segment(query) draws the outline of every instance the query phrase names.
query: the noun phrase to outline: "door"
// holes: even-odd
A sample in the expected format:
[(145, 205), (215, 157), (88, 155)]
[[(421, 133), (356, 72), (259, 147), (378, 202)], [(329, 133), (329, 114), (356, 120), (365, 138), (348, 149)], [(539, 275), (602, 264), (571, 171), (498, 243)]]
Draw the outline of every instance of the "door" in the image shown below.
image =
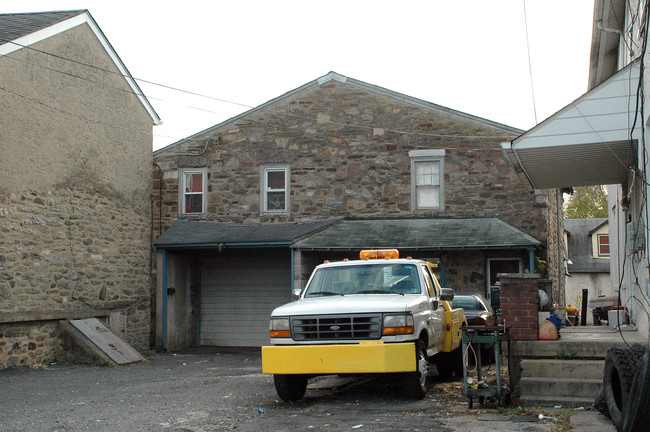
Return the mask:
[(256, 347), (269, 344), (269, 321), (272, 310), (276, 307), (291, 301), (291, 262), (289, 250), (274, 256), (222, 256), (203, 260), (201, 276), (200, 317), (200, 345)]

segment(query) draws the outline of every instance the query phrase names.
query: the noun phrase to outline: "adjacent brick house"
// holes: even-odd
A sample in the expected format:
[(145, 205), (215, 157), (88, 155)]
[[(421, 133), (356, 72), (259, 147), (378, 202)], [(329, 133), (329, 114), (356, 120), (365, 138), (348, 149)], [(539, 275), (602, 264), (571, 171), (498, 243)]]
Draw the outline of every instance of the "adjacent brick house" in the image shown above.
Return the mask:
[(156, 347), (170, 349), (196, 345), (264, 345), (268, 339), (268, 318), (273, 307), (290, 300), (292, 288), (302, 288), (313, 267), (324, 259), (356, 258), (360, 249), (371, 247), (398, 247), (403, 255), (439, 260), (442, 284), (461, 292), (480, 292), (488, 295), (498, 273), (531, 272), (535, 255), (548, 261), (549, 276), (558, 284), (556, 254), (546, 254), (545, 245), (555, 245), (562, 226), (557, 218), (562, 199), (552, 191), (527, 192), (504, 156), (499, 143), (522, 134), (520, 130), (407, 96), (332, 72), (241, 115), (154, 152), (154, 230), (157, 237)]
[(151, 205), (152, 124), (161, 123), (158, 117), (87, 10), (69, 11), (0, 15), (0, 197), (0, 367), (41, 364), (56, 358), (61, 348), (58, 320), (95, 317), (109, 320), (112, 328), (139, 350), (150, 347)]

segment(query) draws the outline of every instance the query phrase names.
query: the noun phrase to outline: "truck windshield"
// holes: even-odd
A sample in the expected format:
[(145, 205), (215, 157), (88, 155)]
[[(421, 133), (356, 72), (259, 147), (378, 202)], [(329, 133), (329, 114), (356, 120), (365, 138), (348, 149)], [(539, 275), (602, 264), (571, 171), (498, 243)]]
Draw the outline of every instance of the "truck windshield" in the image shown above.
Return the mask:
[(382, 264), (353, 265), (345, 265), (338, 267), (325, 267), (316, 270), (306, 290), (305, 297), (310, 297), (334, 295), (367, 294), (413, 294), (422, 292), (416, 266), (412, 264)]

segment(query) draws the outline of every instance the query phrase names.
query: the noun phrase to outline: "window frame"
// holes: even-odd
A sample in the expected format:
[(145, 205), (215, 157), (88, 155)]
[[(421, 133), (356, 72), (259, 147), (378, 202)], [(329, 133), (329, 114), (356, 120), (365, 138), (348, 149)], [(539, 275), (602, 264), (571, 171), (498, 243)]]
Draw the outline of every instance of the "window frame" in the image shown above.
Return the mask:
[[(597, 242), (596, 240), (597, 251), (598, 257), (610, 257), (610, 249), (609, 234), (597, 234)], [(601, 238), (606, 237), (607, 237), (607, 253), (604, 253), (600, 251), (603, 249), (601, 249), (604, 245), (604, 243), (601, 243)]]
[[(429, 149), (427, 150), (413, 150), (409, 152), (411, 176), (411, 207), (413, 211), (444, 211), (445, 207), (444, 194), (444, 165), (445, 149)], [(417, 195), (418, 189), (417, 180), (416, 165), (420, 163), (430, 163), (439, 163), (438, 177), (439, 176), (439, 206), (418, 206)]]
[[(260, 213), (264, 215), (288, 215), (290, 211), (290, 166), (287, 164), (269, 164), (260, 166)], [(268, 174), (271, 172), (280, 172), (280, 171), (284, 172), (284, 199), (285, 205), (283, 209), (277, 210), (267, 208), (268, 200), (268, 194), (271, 192), (275, 192), (282, 191), (282, 189), (268, 189)]]
[[(179, 215), (184, 216), (198, 216), (207, 214), (207, 189), (208, 185), (207, 181), (208, 175), (207, 168), (184, 168), (179, 170), (179, 185), (178, 189), (179, 193)], [(202, 174), (202, 190), (200, 193), (202, 197), (202, 212), (186, 212), (187, 205), (186, 198), (188, 194), (186, 192), (186, 174)], [(191, 193), (189, 194), (198, 195), (199, 193)]]

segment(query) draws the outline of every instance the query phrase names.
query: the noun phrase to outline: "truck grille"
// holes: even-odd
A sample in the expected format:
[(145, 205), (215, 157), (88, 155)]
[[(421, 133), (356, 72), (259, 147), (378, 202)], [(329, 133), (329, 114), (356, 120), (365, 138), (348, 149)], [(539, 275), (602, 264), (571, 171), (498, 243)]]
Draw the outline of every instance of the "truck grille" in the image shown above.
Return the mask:
[(291, 319), (292, 335), (293, 339), (297, 341), (336, 340), (347, 340), (380, 339), (381, 335), (381, 315), (374, 315), (365, 314), (361, 315), (337, 315), (309, 317), (295, 317)]

